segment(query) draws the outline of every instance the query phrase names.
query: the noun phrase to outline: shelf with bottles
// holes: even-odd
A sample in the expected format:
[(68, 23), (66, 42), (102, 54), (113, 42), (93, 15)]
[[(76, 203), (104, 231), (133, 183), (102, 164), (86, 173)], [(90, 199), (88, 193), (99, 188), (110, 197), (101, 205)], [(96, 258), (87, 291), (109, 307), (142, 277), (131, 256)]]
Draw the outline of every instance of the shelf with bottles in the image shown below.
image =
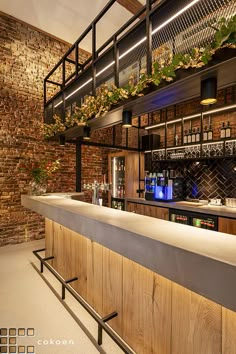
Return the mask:
[(112, 198), (111, 205), (111, 207), (115, 209), (122, 210), (124, 211), (125, 209), (125, 200), (123, 199), (117, 198), (113, 199), (115, 198)]
[(202, 143), (221, 140), (227, 140), (232, 138), (236, 139), (236, 104), (229, 105), (212, 109), (175, 119), (167, 120), (163, 121), (163, 120), (156, 124), (144, 128), (160, 135), (161, 144), (160, 149), (190, 145), (198, 143)]

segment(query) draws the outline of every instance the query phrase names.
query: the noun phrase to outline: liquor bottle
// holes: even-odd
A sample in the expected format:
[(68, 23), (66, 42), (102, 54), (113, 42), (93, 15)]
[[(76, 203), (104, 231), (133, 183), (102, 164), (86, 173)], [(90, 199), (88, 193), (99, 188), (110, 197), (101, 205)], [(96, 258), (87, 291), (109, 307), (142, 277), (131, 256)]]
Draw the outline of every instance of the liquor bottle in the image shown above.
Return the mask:
[(188, 143), (191, 143), (192, 142), (192, 138), (191, 129), (189, 129), (188, 138)]
[(207, 141), (208, 137), (207, 125), (206, 127), (205, 125), (203, 135), (203, 140), (206, 141)]
[(211, 141), (213, 138), (213, 132), (212, 127), (210, 124), (207, 136), (207, 140)]
[(197, 128), (196, 137), (196, 142), (200, 142), (200, 128)]
[(185, 130), (184, 135), (184, 144), (187, 144), (188, 139), (187, 136), (187, 130)]
[(222, 122), (222, 126), (220, 132), (220, 136), (223, 140), (225, 138), (226, 134), (225, 128), (225, 124), (226, 123)]
[(231, 130), (230, 123), (228, 120), (227, 125), (227, 126), (225, 130), (225, 136), (226, 138), (230, 138), (231, 136)]
[(195, 143), (196, 141), (196, 137), (195, 128), (193, 128), (192, 131), (192, 143)]
[(178, 134), (176, 134), (175, 137), (175, 144), (177, 147), (179, 139), (178, 137)]

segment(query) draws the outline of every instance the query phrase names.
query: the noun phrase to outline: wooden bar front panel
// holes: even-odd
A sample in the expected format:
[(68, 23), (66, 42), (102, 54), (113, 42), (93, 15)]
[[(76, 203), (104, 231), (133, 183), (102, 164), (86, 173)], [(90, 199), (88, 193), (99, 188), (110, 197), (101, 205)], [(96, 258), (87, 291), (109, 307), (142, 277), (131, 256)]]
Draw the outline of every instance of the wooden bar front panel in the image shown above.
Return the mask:
[(139, 354), (236, 354), (236, 313), (229, 310), (171, 281), (112, 251), (64, 227), (46, 219), (46, 256), (52, 255), (56, 258), (52, 262), (54, 268), (66, 279), (77, 276), (79, 280), (70, 284), (102, 317), (114, 311), (118, 311), (118, 317), (109, 322), (112, 328)]

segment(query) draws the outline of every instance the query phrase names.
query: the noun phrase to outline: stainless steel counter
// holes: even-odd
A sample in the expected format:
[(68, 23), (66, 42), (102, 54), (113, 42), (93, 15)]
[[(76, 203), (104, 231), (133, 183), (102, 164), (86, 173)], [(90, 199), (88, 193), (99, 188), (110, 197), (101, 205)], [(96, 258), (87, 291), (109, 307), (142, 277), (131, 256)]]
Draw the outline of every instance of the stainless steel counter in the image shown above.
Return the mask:
[(93, 205), (59, 196), (43, 196), (35, 197), (22, 195), (22, 205), (68, 228), (77, 232), (128, 258), (175, 282), (228, 308), (236, 311), (236, 237), (232, 235), (195, 228), (185, 225), (179, 224), (122, 211)]
[(236, 208), (232, 208), (224, 206), (223, 206), (201, 205), (201, 203), (197, 203), (184, 201), (176, 202), (162, 202), (150, 201), (146, 200), (143, 198), (126, 198), (126, 202), (130, 202), (142, 204), (151, 205), (159, 207), (170, 208), (195, 212), (207, 214), (214, 215), (222, 217), (226, 217), (236, 219)]

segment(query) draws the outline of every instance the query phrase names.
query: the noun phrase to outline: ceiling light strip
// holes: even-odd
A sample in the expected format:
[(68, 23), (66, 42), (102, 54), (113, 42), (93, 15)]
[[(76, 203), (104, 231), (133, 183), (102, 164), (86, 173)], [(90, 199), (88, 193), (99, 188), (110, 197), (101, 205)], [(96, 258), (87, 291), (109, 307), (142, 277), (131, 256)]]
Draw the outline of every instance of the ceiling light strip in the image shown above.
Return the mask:
[(196, 114), (184, 117), (183, 118), (184, 121), (187, 120), (200, 117), (201, 115), (201, 113), (197, 113), (199, 114)]
[(236, 108), (236, 104), (234, 104), (232, 105), (226, 106), (224, 107), (211, 110), (204, 112), (203, 111), (203, 115), (206, 115), (215, 113), (229, 110), (235, 108)]
[(180, 119), (175, 119), (177, 120), (170, 121), (166, 123), (168, 125), (182, 121), (181, 117)]
[(57, 103), (54, 107), (55, 108), (56, 108), (61, 104), (63, 103), (62, 99), (61, 101)]
[(66, 100), (72, 96), (73, 94), (77, 92), (85, 86), (92, 81), (92, 78), (91, 78), (88, 80), (83, 84), (67, 96), (65, 99)]
[(167, 123), (161, 123), (154, 125), (145, 127), (145, 130), (148, 130), (160, 127), (165, 125)]
[(195, 0), (191, 2), (190, 3), (175, 14), (169, 18), (169, 19), (162, 23), (162, 24), (152, 31), (152, 35), (159, 31), (160, 30), (175, 19), (186, 11), (198, 2), (201, 0)]

